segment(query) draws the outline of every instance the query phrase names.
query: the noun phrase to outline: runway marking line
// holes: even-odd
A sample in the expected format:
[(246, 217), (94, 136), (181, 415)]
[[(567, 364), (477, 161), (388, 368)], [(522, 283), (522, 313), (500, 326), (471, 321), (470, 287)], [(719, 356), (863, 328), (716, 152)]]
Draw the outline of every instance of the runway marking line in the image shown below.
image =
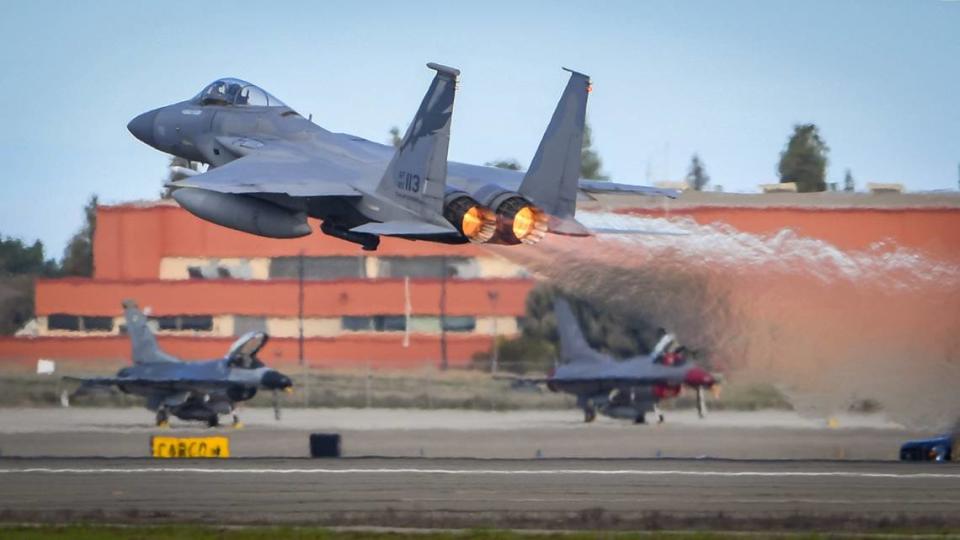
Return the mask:
[(0, 474), (128, 474), (163, 473), (230, 474), (279, 474), (283, 475), (298, 474), (419, 474), (472, 476), (491, 475), (581, 475), (664, 476), (727, 477), (812, 477), (907, 479), (960, 479), (960, 474), (938, 473), (887, 473), (844, 471), (784, 471), (780, 472), (762, 471), (701, 471), (679, 470), (645, 470), (627, 469), (613, 470), (591, 469), (576, 470), (570, 469), (466, 469), (368, 468), (293, 468), (289, 469), (255, 468), (164, 467), (122, 468), (58, 468), (37, 467), (20, 469), (12, 468), (0, 469)]

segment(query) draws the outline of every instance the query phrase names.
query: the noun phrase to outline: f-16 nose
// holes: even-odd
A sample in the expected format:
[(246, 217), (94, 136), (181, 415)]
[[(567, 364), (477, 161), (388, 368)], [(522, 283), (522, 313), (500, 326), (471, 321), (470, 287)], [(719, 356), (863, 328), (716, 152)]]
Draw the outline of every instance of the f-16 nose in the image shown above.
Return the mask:
[(154, 146), (154, 130), (155, 120), (159, 110), (155, 109), (137, 116), (128, 123), (127, 127), (131, 134), (141, 141), (150, 146)]
[(693, 367), (687, 371), (684, 378), (684, 382), (688, 385), (694, 387), (709, 387), (715, 384), (716, 381), (712, 374), (699, 367)]
[(273, 370), (269, 370), (264, 373), (261, 380), (261, 385), (265, 388), (273, 390), (283, 390), (292, 387), (292, 380), (288, 377), (277, 371)]

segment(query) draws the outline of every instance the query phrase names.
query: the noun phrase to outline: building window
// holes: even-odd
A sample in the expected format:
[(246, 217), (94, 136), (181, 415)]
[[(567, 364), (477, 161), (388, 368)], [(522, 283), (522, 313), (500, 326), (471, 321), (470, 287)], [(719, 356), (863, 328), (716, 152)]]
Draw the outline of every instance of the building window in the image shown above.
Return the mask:
[(83, 332), (88, 331), (102, 331), (109, 332), (113, 330), (113, 318), (104, 316), (81, 316), (66, 314), (52, 314), (47, 317), (47, 326), (48, 330), (57, 330)]
[(471, 332), (475, 331), (476, 325), (476, 319), (472, 316), (445, 316), (443, 319), (443, 326), (446, 331), (451, 332)]
[(235, 276), (233, 272), (229, 267), (220, 265), (214, 263), (210, 263), (205, 266), (187, 266), (188, 277), (191, 279), (230, 279), (236, 277), (243, 277), (248, 278), (250, 273), (248, 264), (244, 267), (236, 269), (238, 275)]
[(167, 316), (150, 318), (156, 321), (158, 330), (163, 331), (211, 331), (213, 327), (213, 316), (205, 315), (198, 316), (194, 315), (182, 315), (178, 316)]
[(75, 315), (63, 314), (50, 314), (47, 318), (47, 326), (49, 330), (80, 331), (80, 317)]
[(100, 331), (111, 332), (113, 329), (113, 317), (95, 316), (83, 316), (81, 319), (81, 323), (85, 331)]
[[(361, 256), (331, 256), (327, 257), (303, 257), (303, 275), (306, 280), (333, 280), (349, 278), (366, 278), (366, 267), (365, 258)], [(271, 260), (269, 274), (271, 279), (299, 279), (299, 273), (300, 257), (296, 256), (276, 257)]]
[(448, 277), (466, 279), (479, 277), (479, 266), (475, 258), (469, 257), (450, 257), (424, 256), (422, 257), (380, 257), (379, 264), (378, 276), (382, 278), (441, 278), (444, 274), (444, 267)]
[(369, 331), (373, 329), (372, 317), (362, 316), (343, 316), (341, 319), (341, 326), (344, 331), (350, 331), (354, 332)]
[[(376, 315), (374, 316), (344, 316), (341, 320), (341, 326), (344, 331), (357, 332), (401, 332), (407, 329), (407, 321), (404, 315)], [(410, 321), (410, 331), (416, 333), (436, 334), (440, 332), (440, 318), (435, 316), (411, 316)], [(444, 329), (449, 332), (474, 332), (476, 327), (476, 318), (472, 316), (446, 316), (444, 320)]]
[(402, 315), (376, 315), (374, 316), (345, 316), (341, 318), (341, 326), (344, 331), (359, 332), (367, 332), (371, 331), (380, 332), (401, 332), (406, 330), (406, 317)]

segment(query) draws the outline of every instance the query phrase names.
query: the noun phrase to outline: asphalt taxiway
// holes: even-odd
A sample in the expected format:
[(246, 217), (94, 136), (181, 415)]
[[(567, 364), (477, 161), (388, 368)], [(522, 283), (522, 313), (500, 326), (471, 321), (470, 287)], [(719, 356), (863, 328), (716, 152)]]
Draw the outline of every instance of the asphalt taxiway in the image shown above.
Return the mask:
[[(298, 523), (403, 527), (689, 528), (886, 529), (929, 527), (960, 528), (960, 468), (957, 464), (903, 463), (896, 461), (898, 448), (905, 439), (929, 435), (892, 424), (877, 416), (845, 416), (830, 424), (785, 412), (715, 413), (702, 420), (692, 412), (671, 412), (665, 425), (642, 426), (606, 419), (585, 425), (574, 411), (491, 412), (353, 409), (287, 409), (278, 423), (269, 410), (245, 410), (245, 429), (207, 429), (179, 421), (163, 431), (152, 426), (150, 413), (139, 409), (72, 409), (0, 409), (0, 521), (58, 521), (87, 520), (117, 522)], [(230, 441), (231, 459), (163, 460), (148, 458), (150, 436), (157, 434), (178, 436), (227, 435)], [(337, 432), (343, 437), (343, 459), (308, 459), (308, 435), (313, 432)]]
[(790, 526), (839, 526), (852, 523), (862, 527), (889, 525), (955, 527), (960, 525), (960, 467), (885, 462), (566, 459), (515, 460), (350, 458), (333, 460), (285, 459), (194, 460), (176, 461), (112, 459), (5, 459), (0, 459), (0, 513), (9, 519), (38, 520), (90, 519), (113, 521), (187, 521), (229, 523), (309, 523), (399, 526), (648, 526), (652, 518), (662, 526)]

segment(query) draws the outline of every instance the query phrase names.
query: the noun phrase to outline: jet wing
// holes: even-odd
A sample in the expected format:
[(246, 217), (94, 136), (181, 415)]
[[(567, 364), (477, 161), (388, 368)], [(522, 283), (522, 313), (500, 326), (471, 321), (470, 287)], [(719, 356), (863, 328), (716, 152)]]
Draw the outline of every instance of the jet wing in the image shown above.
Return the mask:
[[(316, 148), (309, 146), (303, 147), (287, 142), (277, 142), (261, 143), (260, 147), (237, 159), (207, 172), (168, 184), (173, 187), (190, 187), (232, 194), (247, 194), (260, 193), (285, 194), (294, 197), (358, 197), (362, 194), (351, 185), (368, 174), (368, 165), (340, 154), (333, 149)], [(249, 144), (252, 139), (244, 139)]]
[(108, 377), (88, 378), (64, 377), (64, 380), (77, 381), (83, 383), (73, 395), (81, 395), (89, 391), (123, 385), (138, 386), (159, 390), (209, 392), (223, 389), (237, 383), (225, 380), (213, 379), (158, 379), (131, 377)]

